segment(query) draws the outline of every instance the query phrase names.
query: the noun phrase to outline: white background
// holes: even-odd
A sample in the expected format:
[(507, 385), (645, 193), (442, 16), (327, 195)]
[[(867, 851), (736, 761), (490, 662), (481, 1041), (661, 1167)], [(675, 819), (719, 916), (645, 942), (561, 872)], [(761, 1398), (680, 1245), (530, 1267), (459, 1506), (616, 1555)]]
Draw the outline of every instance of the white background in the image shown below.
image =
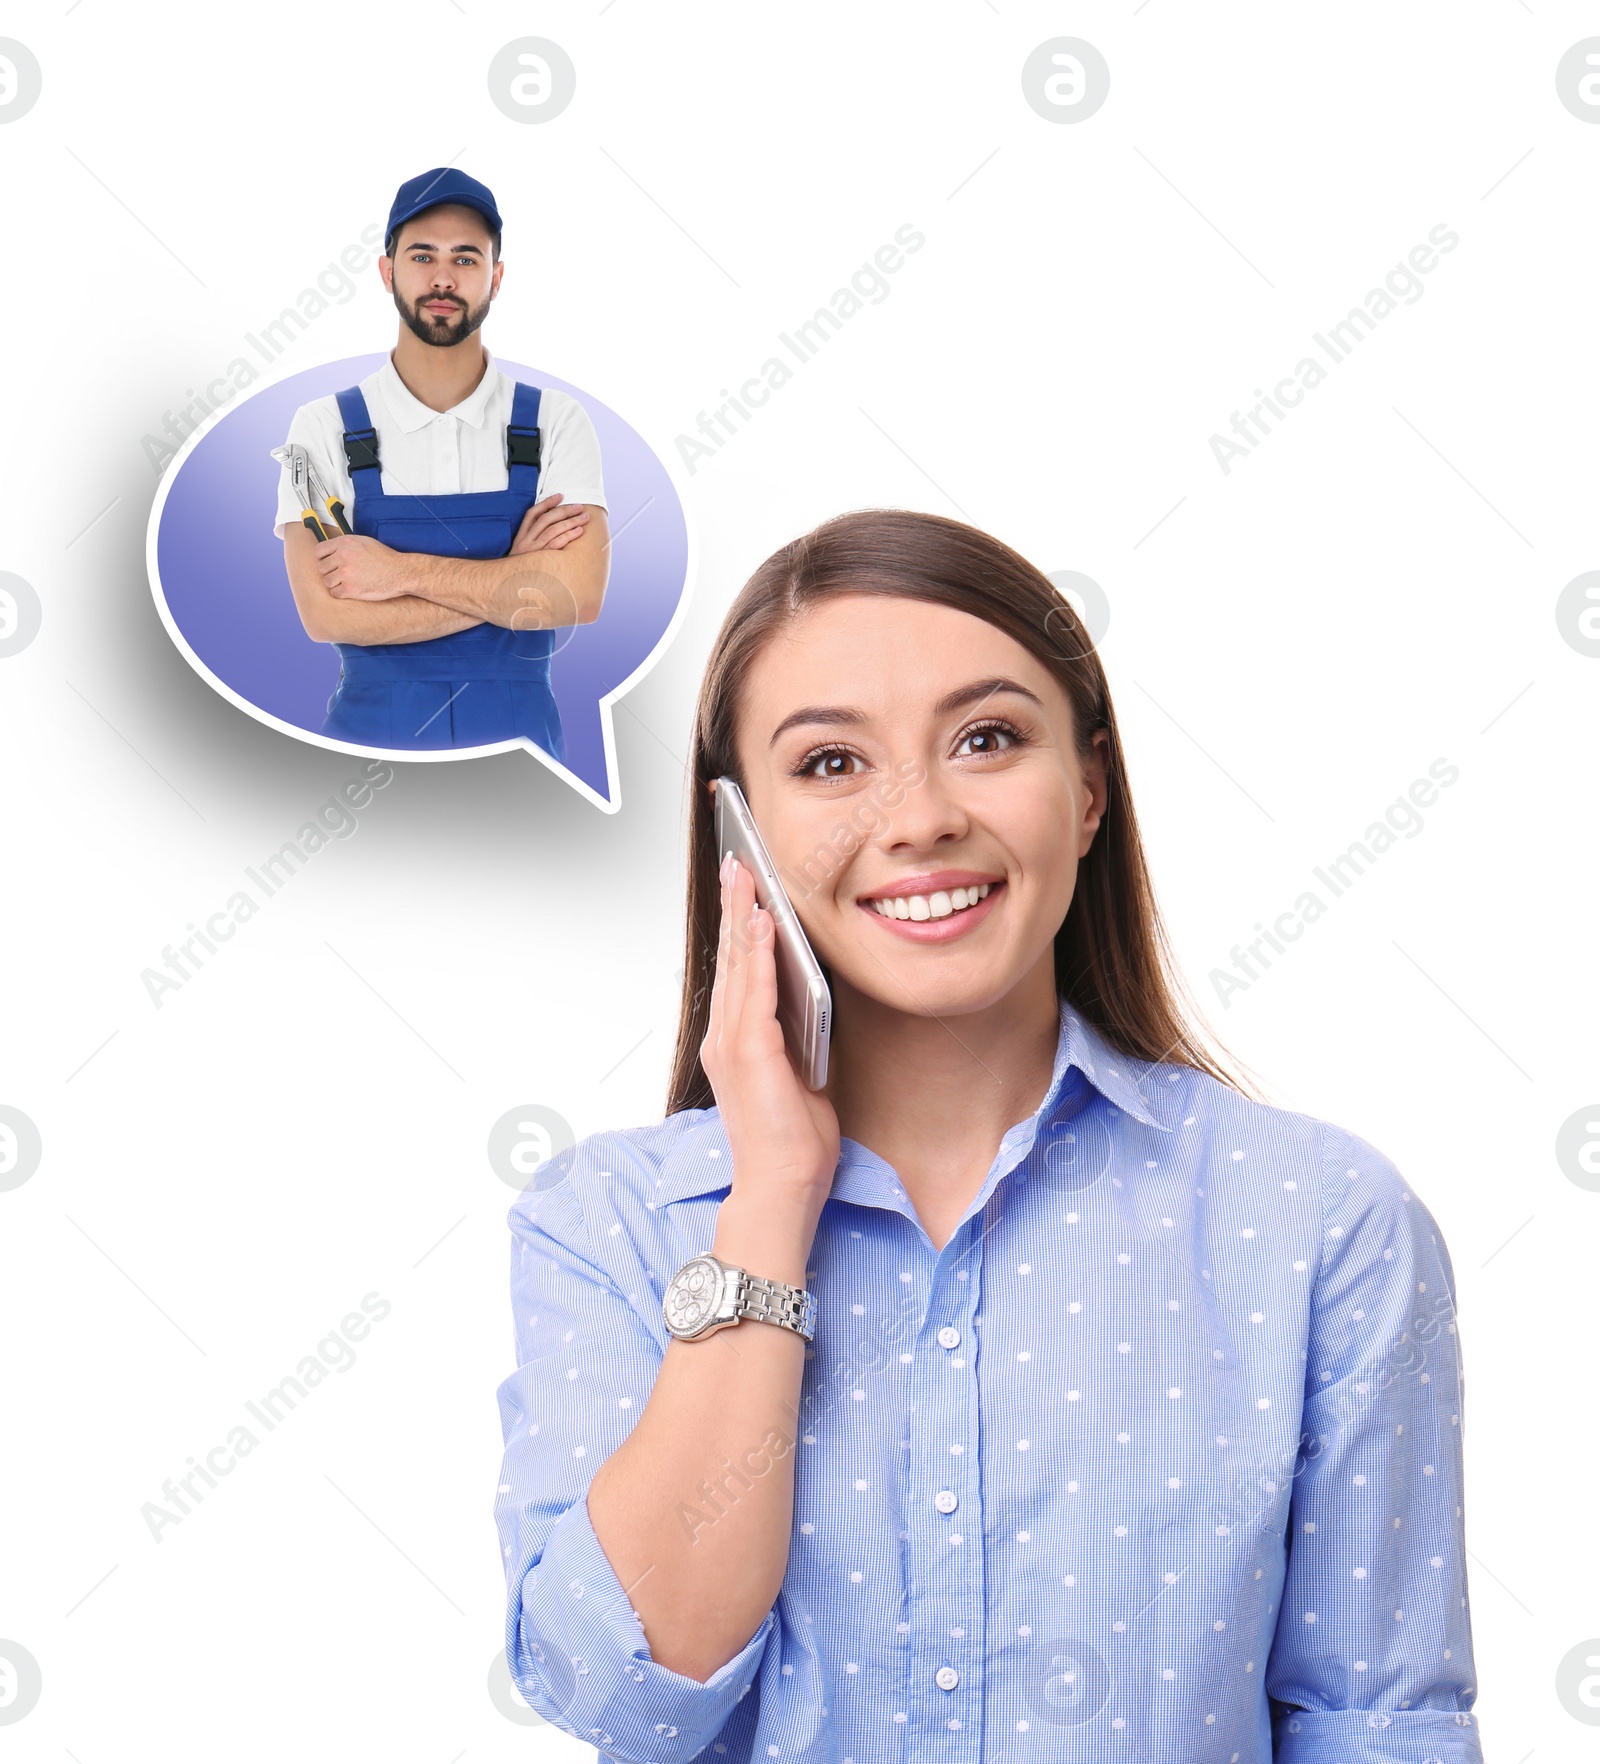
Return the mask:
[[(43, 65), (43, 97), (0, 136), (5, 388), (0, 566), (32, 583), (45, 609), (38, 640), (0, 665), (6, 1000), (0, 1098), (38, 1124), (43, 1163), (0, 1203), (0, 1311), (4, 1332), (0, 1630), (41, 1662), (44, 1696), (5, 1741), (15, 1759), (581, 1759), (590, 1749), (497, 1711), (486, 1685), (503, 1640), (503, 1582), (491, 1516), (501, 1445), (494, 1387), (512, 1369), (505, 1184), (484, 1151), (494, 1121), (536, 1101), (584, 1132), (659, 1119), (676, 1018), (688, 719), (707, 645), (736, 587), (771, 549), (842, 507), (899, 503), (971, 519), (1049, 569), (1092, 575), (1112, 607), (1103, 645), (1157, 884), (1185, 968), (1220, 1037), (1286, 1104), (1348, 1126), (1393, 1158), (1439, 1221), (1455, 1263), (1466, 1369), (1467, 1535), (1485, 1753), (1498, 1764), (1591, 1758), (1594, 1739), (1556, 1700), (1557, 1662), (1600, 1630), (1594, 1514), (1597, 1197), (1558, 1168), (1556, 1130), (1600, 1092), (1594, 1028), (1595, 703), (1600, 667), (1562, 639), (1557, 594), (1594, 566), (1596, 173), (1600, 136), (1557, 101), (1555, 65), (1600, 14), (1559, 0), (1339, 5), (811, 1), (805, 6), (454, 3), (226, 8), (14, 3), (0, 25)], [(906, 222), (927, 245), (685, 488), (700, 564), (676, 644), (616, 712), (622, 808), (604, 815), (526, 755), (412, 766), (158, 1011), (139, 978), (363, 764), (268, 730), (209, 691), (168, 642), (144, 576), (144, 526), (158, 483), (140, 443), (386, 209), (399, 180), (449, 159), (491, 184), (506, 216), (504, 286), (486, 340), (609, 401), (664, 453)], [(358, 1352), (158, 1545), (140, 1512), (373, 1290), (394, 1306)], [(1461, 778), (1268, 974), (1222, 1007), (1208, 978), (1441, 756)], [(1461, 243), (1272, 436), (1224, 476), (1207, 445), (1440, 223)], [(530, 32), (558, 41), (578, 68), (571, 107), (541, 127), (509, 121), (488, 98), (490, 57)], [(1107, 104), (1075, 127), (1045, 122), (1022, 99), (1023, 59), (1062, 33), (1093, 42), (1112, 69)], [(396, 323), (374, 269), (282, 356), (281, 372), (389, 345)]]

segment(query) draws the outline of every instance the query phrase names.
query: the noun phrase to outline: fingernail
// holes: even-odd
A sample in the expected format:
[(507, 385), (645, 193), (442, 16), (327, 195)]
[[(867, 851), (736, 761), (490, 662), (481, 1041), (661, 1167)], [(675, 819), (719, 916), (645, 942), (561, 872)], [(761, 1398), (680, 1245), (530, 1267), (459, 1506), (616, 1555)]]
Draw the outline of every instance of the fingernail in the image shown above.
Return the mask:
[(725, 855), (719, 867), (719, 880), (724, 888), (728, 885), (731, 864), (733, 860), (730, 853)]

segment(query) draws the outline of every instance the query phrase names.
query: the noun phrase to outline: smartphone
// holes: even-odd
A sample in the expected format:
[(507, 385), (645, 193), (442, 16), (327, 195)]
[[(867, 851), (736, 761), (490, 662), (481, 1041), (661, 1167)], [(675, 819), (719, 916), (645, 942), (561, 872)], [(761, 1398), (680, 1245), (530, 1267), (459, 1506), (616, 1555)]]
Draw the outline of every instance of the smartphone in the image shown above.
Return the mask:
[(718, 862), (731, 854), (754, 875), (756, 901), (774, 918), (779, 1017), (787, 1044), (804, 1084), (813, 1091), (822, 1089), (827, 1079), (831, 1028), (831, 993), (824, 973), (806, 937), (753, 820), (743, 792), (733, 779), (725, 777), (715, 780), (715, 809)]

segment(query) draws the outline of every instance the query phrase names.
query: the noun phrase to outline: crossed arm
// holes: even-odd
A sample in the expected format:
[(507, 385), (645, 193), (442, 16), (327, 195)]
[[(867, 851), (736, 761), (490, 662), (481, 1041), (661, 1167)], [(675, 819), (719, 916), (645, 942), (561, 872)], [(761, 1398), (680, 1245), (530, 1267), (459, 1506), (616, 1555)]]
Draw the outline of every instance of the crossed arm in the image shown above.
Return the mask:
[(360, 535), (342, 535), (320, 542), (302, 525), (289, 526), (284, 533), (286, 570), (303, 626), (314, 641), (364, 645), (412, 642), (451, 634), (486, 621), (510, 629), (533, 630), (594, 622), (600, 612), (609, 572), (610, 542), (605, 510), (596, 505), (561, 506), (559, 493), (534, 504), (525, 515), (507, 556), (494, 559), (458, 559), (398, 551)]

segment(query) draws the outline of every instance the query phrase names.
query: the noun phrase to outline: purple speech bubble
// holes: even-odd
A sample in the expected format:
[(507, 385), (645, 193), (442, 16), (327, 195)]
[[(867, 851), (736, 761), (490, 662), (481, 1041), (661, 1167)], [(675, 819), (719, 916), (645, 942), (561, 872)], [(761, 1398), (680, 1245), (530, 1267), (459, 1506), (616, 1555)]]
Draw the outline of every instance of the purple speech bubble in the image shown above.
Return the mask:
[(280, 468), (268, 454), (283, 442), (297, 407), (360, 381), (387, 359), (375, 353), (321, 364), (241, 398), (188, 439), (162, 481), (150, 521), (146, 552), (156, 605), (177, 647), (214, 689), (257, 719), (296, 737), (334, 750), (416, 761), (455, 760), (522, 747), (609, 813), (620, 805), (610, 703), (647, 670), (675, 628), (685, 608), (691, 546), (685, 511), (668, 467), (638, 433), (608, 406), (553, 375), (496, 358), (495, 366), (514, 379), (565, 391), (581, 401), (594, 423), (601, 449), (612, 541), (611, 574), (600, 619), (558, 634), (551, 679), (564, 733), (564, 764), (525, 739), (476, 748), (413, 750), (359, 747), (319, 733), (340, 668), (333, 646), (311, 641), (300, 622), (284, 569), (282, 542), (273, 531)]

